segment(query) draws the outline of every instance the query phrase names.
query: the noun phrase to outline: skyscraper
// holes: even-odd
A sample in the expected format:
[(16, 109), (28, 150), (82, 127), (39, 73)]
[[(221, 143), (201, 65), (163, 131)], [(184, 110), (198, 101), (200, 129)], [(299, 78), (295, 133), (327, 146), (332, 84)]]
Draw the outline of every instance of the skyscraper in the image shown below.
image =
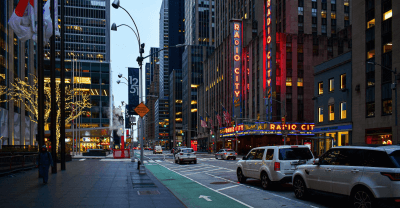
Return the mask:
[(184, 23), (184, 0), (163, 0), (160, 10), (160, 49), (167, 49), (159, 52), (160, 78), (159, 80), (160, 84), (160, 93), (158, 102), (159, 128), (158, 134), (161, 145), (165, 146), (169, 148), (171, 138), (169, 130), (170, 117), (169, 113), (170, 111), (169, 97), (171, 93), (169, 87), (169, 74), (175, 69), (182, 69), (182, 58), (183, 48), (175, 48), (176, 45), (184, 43), (184, 34), (185, 30)]

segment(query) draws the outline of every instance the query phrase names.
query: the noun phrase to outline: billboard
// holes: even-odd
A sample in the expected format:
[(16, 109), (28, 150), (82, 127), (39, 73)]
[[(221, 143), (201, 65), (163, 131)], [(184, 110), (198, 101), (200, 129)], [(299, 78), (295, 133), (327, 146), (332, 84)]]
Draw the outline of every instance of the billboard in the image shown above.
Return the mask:
[(134, 111), (133, 109), (138, 105), (139, 105), (139, 68), (128, 68), (128, 88), (129, 86), (128, 93), (128, 99), (129, 107), (128, 109), (129, 115), (137, 115)]

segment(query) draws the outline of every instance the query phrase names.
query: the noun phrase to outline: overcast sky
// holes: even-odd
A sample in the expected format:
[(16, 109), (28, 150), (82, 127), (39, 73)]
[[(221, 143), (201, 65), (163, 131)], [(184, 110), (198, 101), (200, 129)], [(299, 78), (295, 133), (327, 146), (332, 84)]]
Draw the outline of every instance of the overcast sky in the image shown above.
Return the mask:
[[(128, 87), (124, 84), (117, 84), (118, 74), (122, 73), (126, 78), (128, 74), (127, 67), (139, 67), (135, 59), (139, 56), (139, 47), (135, 36), (131, 29), (125, 26), (120, 26), (117, 31), (111, 31), (111, 69), (112, 93), (114, 96), (115, 107), (121, 105), (121, 101), (128, 102)], [(159, 13), (162, 0), (148, 0), (144, 1), (132, 0), (121, 0), (119, 4), (129, 12), (136, 23), (140, 34), (141, 42), (145, 44), (145, 56), (149, 54), (150, 47), (159, 47)], [(135, 29), (134, 25), (129, 16), (124, 10), (111, 8), (111, 24), (116, 23), (117, 25), (126, 24)], [(148, 60), (147, 58), (143, 63), (143, 70)], [(124, 79), (120, 81), (123, 81), (127, 82)]]

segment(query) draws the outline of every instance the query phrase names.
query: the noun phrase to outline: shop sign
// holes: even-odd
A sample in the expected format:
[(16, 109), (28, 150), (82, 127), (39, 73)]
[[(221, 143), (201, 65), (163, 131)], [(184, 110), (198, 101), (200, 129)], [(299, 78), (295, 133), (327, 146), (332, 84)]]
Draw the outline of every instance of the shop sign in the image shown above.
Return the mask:
[(129, 115), (138, 115), (136, 111), (134, 111), (135, 107), (139, 105), (139, 68), (128, 68), (128, 76), (129, 80), (128, 87), (129, 87), (128, 94), (128, 101), (129, 105), (128, 112)]
[(241, 117), (241, 113), (242, 111), (241, 107), (242, 103), (242, 21), (240, 20), (232, 20), (231, 26), (232, 28), (232, 56), (233, 65), (232, 63), (233, 69), (233, 83), (233, 116)]
[(109, 143), (103, 143), (105, 142), (99, 144), (104, 146), (105, 145), (106, 146), (111, 144)]

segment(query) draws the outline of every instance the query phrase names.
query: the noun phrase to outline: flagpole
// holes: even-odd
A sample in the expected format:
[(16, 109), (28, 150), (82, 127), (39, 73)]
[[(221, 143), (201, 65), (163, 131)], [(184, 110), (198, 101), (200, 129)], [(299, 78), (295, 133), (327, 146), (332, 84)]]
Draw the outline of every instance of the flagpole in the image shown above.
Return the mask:
[(45, 101), (44, 92), (44, 67), (43, 58), (44, 54), (43, 45), (43, 11), (42, 13), (43, 7), (43, 1), (38, 1), (37, 6), (37, 49), (38, 67), (37, 72), (38, 70), (38, 132), (37, 139), (39, 142), (39, 148), (46, 143), (44, 143), (44, 122), (45, 124), (44, 115), (45, 115), (44, 110), (44, 99)]
[(55, 0), (51, 0), (50, 5), (51, 8), (50, 11), (52, 23), (52, 35), (50, 39), (50, 56), (51, 68), (50, 75), (51, 81), (50, 79), (51, 91), (51, 118), (50, 129), (51, 135), (50, 133), (51, 141), (51, 151), (54, 165), (52, 167), (52, 172), (53, 174), (57, 173), (57, 140), (56, 136), (57, 122), (56, 123), (57, 116), (56, 93), (56, 79), (55, 75), (56, 71), (55, 66), (55, 55), (56, 57), (55, 50), (55, 20), (56, 22), (55, 13)]
[(60, 93), (61, 102), (60, 106), (61, 110), (60, 129), (60, 133), (61, 153), (61, 170), (66, 170), (65, 146), (65, 111), (65, 99), (65, 45), (64, 47), (65, 41), (64, 36), (65, 31), (64, 26), (65, 7), (65, 2), (64, 0), (60, 0), (61, 2), (61, 43), (60, 64), (60, 81), (61, 79), (60, 88), (61, 92)]

